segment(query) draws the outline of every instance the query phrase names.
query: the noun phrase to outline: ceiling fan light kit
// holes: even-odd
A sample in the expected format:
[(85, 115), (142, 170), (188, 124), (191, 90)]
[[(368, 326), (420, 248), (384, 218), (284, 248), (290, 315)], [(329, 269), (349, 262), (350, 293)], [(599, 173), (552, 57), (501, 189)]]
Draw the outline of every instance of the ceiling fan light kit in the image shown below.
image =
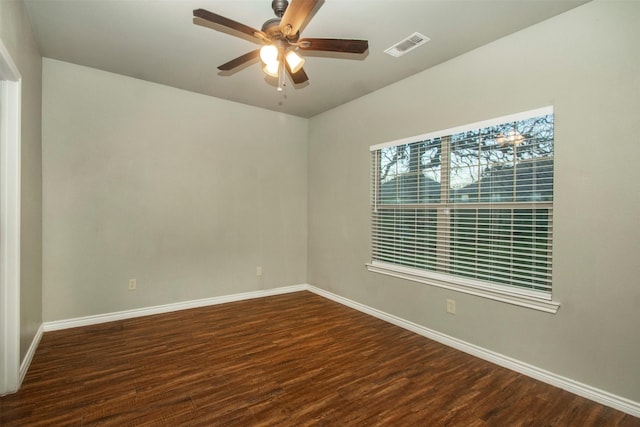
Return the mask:
[(368, 50), (368, 41), (362, 40), (318, 38), (308, 38), (300, 39), (300, 29), (320, 0), (273, 0), (271, 6), (276, 17), (266, 21), (259, 30), (253, 28), (203, 9), (197, 9), (193, 11), (195, 24), (210, 27), (211, 23), (230, 29), (249, 37), (250, 40), (258, 44), (263, 44), (262, 48), (249, 52), (218, 67), (221, 71), (230, 71), (258, 57), (262, 60), (264, 74), (278, 79), (278, 92), (284, 91), (287, 74), (294, 84), (301, 84), (309, 81), (304, 69), (305, 59), (297, 53), (303, 51), (315, 51), (363, 54)]

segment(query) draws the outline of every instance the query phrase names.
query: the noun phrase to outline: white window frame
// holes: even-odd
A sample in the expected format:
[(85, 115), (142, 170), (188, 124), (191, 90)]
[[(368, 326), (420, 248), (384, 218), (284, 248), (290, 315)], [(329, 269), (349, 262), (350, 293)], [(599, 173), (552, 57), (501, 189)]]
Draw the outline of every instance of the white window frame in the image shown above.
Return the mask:
[[(460, 292), (549, 313), (557, 313), (561, 303), (552, 300), (551, 292), (544, 292), (472, 279), (448, 274), (374, 260), (366, 265), (369, 271)], [(371, 152), (386, 148), (409, 144), (415, 142), (447, 137), (459, 133), (498, 125), (509, 122), (515, 122), (533, 117), (553, 114), (553, 107), (549, 106), (453, 128), (374, 145), (369, 148)], [(448, 152), (443, 151), (443, 165), (448, 164)], [(374, 170), (373, 186), (377, 185), (376, 177), (379, 171)], [(374, 199), (372, 203), (374, 210), (378, 202)], [(375, 199), (377, 192), (376, 187), (372, 191)]]

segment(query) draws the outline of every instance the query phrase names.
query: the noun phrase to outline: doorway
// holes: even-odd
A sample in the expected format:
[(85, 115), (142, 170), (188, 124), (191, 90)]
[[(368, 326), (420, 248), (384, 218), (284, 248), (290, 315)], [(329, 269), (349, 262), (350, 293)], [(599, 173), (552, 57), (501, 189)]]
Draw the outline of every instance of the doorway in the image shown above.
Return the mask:
[(20, 358), (20, 155), (21, 151), (20, 138), (20, 113), (21, 85), (20, 74), (8, 51), (0, 39), (0, 395), (15, 392), (19, 388)]

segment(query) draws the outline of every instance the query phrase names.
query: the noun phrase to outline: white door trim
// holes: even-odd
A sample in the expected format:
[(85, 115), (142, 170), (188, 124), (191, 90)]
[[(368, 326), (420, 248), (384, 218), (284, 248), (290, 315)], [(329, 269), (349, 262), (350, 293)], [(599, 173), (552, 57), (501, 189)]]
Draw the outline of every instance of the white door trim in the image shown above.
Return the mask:
[(19, 387), (20, 357), (20, 210), (21, 120), (21, 76), (8, 51), (0, 39), (0, 211), (0, 373), (0, 395), (17, 391)]

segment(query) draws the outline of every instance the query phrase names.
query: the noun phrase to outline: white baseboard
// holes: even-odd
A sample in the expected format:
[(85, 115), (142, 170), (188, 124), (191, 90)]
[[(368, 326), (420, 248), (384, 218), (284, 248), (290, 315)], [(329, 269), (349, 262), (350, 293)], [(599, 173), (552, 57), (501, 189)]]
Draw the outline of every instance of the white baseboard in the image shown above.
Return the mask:
[(43, 323), (41, 324), (38, 329), (25, 356), (20, 365), (19, 375), (18, 380), (18, 389), (19, 389), (26, 375), (34, 356), (43, 335), (44, 331)]
[(303, 284), (264, 290), (201, 299), (168, 304), (122, 311), (56, 321), (44, 322), (44, 329), (45, 332), (103, 323), (151, 315), (220, 304), (244, 300), (264, 297), (294, 292), (307, 290), (308, 286)]
[(575, 394), (621, 411), (636, 417), (640, 417), (640, 403), (613, 394), (608, 392), (553, 373), (518, 360), (500, 354), (441, 333), (379, 310), (313, 286), (308, 285), (306, 289), (316, 294), (413, 332), (456, 349), (546, 383), (563, 389)]
[(50, 331), (89, 325), (175, 311), (288, 293), (306, 290), (323, 297), (413, 332), (456, 349), (512, 370), (583, 397), (624, 412), (636, 417), (640, 417), (640, 403), (613, 394), (545, 370), (515, 359), (500, 354), (425, 327), (314, 286), (302, 284), (297, 285), (196, 300), (104, 314), (44, 323), (29, 351), (21, 370), (21, 380), (25, 374), (43, 330)]

